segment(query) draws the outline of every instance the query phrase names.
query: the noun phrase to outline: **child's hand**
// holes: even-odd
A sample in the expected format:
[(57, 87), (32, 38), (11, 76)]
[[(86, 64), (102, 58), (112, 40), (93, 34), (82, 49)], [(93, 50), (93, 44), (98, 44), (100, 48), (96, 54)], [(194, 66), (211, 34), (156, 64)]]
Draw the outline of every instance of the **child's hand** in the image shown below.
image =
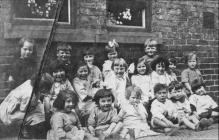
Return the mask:
[(167, 120), (166, 119), (166, 124), (170, 127), (174, 127), (174, 125), (171, 121)]
[(107, 137), (111, 134), (111, 130), (110, 132), (107, 128), (107, 130), (103, 132), (104, 136)]
[(67, 132), (71, 131), (74, 126), (73, 126), (69, 124), (65, 126), (64, 127), (63, 129)]

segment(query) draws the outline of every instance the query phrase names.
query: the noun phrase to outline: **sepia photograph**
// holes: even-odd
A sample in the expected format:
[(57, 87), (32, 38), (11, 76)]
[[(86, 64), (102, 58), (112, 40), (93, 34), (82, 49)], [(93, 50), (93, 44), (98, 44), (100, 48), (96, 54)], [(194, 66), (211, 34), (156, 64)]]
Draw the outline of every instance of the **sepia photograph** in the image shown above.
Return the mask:
[(219, 29), (218, 0), (0, 0), (0, 140), (218, 140), (219, 109), (218, 105), (219, 97), (219, 50)]

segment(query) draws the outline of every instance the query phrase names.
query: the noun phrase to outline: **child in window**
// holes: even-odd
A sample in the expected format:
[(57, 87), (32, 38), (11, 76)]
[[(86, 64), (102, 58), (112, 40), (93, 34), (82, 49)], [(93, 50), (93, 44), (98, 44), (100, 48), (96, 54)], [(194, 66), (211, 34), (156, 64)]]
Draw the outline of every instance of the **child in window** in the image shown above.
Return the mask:
[(141, 100), (144, 105), (147, 104), (148, 104), (149, 100), (153, 99), (154, 97), (152, 93), (151, 94), (152, 88), (152, 86), (150, 74), (150, 65), (148, 64), (142, 59), (143, 60), (139, 60), (139, 61), (136, 68), (134, 73), (136, 74), (131, 77), (132, 86), (133, 85), (135, 85), (141, 88), (142, 91)]
[(63, 65), (56, 65), (54, 69), (53, 67), (53, 74), (54, 82), (50, 91), (50, 94), (45, 96), (44, 101), (44, 102), (46, 106), (46, 111), (53, 111), (51, 110), (53, 105), (54, 100), (58, 97), (57, 96), (61, 90), (69, 90), (73, 91), (73, 88), (69, 80), (67, 79), (65, 69), (61, 66)]
[(174, 81), (170, 83), (169, 88), (170, 98), (175, 105), (177, 110), (177, 117), (180, 124), (184, 124), (187, 127), (193, 130), (199, 130), (199, 121), (195, 112), (192, 112), (190, 103), (187, 99), (186, 97), (186, 93), (183, 92), (183, 85), (176, 81)]
[(81, 131), (81, 125), (78, 117), (74, 109), (77, 106), (78, 102), (78, 96), (71, 91), (69, 90), (62, 90), (64, 91), (60, 91), (60, 92), (55, 100), (53, 105), (57, 110), (53, 115), (51, 118), (50, 122), (51, 124), (51, 131), (50, 129), (47, 133), (47, 140), (58, 140), (62, 139), (77, 140), (83, 140), (85, 135), (85, 133), (82, 129)]
[(202, 118), (206, 118), (209, 126), (213, 123), (213, 119), (211, 118), (215, 118), (215, 119), (219, 116), (218, 107), (217, 103), (208, 95), (206, 93), (204, 86), (205, 85), (201, 83), (197, 80), (193, 81), (191, 86), (193, 94), (189, 97), (189, 100), (191, 104), (195, 106), (197, 113), (197, 114), (200, 119)]
[(118, 53), (117, 49), (119, 46), (119, 45), (114, 38), (113, 41), (109, 41), (106, 47), (105, 48), (105, 52), (106, 50), (108, 60), (105, 60), (104, 65), (103, 63), (103, 68), (102, 72), (103, 74), (103, 78), (107, 77), (107, 76), (112, 70), (112, 64), (114, 60), (118, 57)]
[(168, 74), (170, 75), (171, 81), (177, 81), (177, 75), (176, 77), (177, 70), (176, 69), (177, 59), (174, 57), (172, 56), (168, 58), (169, 64), (169, 69), (167, 71)]
[(112, 133), (114, 128), (115, 128), (117, 119), (117, 111), (112, 105), (114, 101), (114, 97), (111, 90), (109, 89), (99, 89), (95, 95), (93, 100), (95, 101), (96, 107), (93, 108), (89, 117), (88, 122), (88, 128), (91, 133), (92, 134), (99, 137), (104, 136), (102, 137), (107, 137), (111, 135)]
[(94, 53), (93, 49), (86, 49), (88, 50), (84, 51), (83, 56), (83, 58), (85, 62), (88, 66), (90, 71), (89, 77), (91, 82), (92, 82), (94, 87), (100, 87), (100, 86), (102, 82), (102, 74), (100, 70), (97, 66), (93, 65), (94, 61), (95, 54)]
[(35, 42), (33, 39), (26, 37), (24, 37), (20, 39), (19, 44), (20, 47), (19, 54), (16, 54), (15, 58), (15, 62), (12, 65), (11, 71), (10, 69), (9, 71), (9, 75), (8, 82), (9, 80), (10, 89), (12, 89), (20, 85), (27, 80), (31, 78), (32, 75), (36, 72), (37, 72), (37, 63), (36, 58), (37, 58), (36, 46)]
[(52, 76), (53, 72), (52, 69), (58, 65), (60, 65), (65, 69), (66, 73), (66, 77), (71, 81), (73, 79), (74, 67), (74, 66), (71, 61), (71, 57), (72, 57), (71, 53), (72, 49), (70, 45), (65, 43), (59, 43), (57, 44), (56, 53), (56, 59), (54, 60), (48, 61), (44, 68), (46, 72), (50, 73)]
[(127, 85), (130, 85), (130, 81), (128, 77), (126, 72), (127, 70), (127, 65), (126, 61), (122, 58), (117, 58), (113, 61), (112, 66), (113, 72), (106, 77), (105, 76), (105, 81), (104, 81), (106, 88), (111, 89), (114, 95), (115, 99), (115, 103), (116, 105), (120, 105), (125, 102), (126, 102), (125, 95), (125, 87), (126, 89)]
[(159, 134), (151, 130), (147, 122), (147, 119), (148, 115), (143, 105), (140, 101), (141, 100), (142, 90), (138, 87), (133, 85), (126, 88), (125, 97), (128, 101), (127, 103), (122, 105), (121, 108), (121, 109), (118, 115), (119, 120), (122, 121), (123, 125), (123, 128), (120, 135), (122, 139), (123, 138), (128, 138), (133, 137), (133, 136), (129, 136), (131, 135), (127, 133), (131, 130), (130, 129), (134, 131), (134, 137), (135, 138), (137, 138), (152, 135), (157, 135)]
[(170, 135), (178, 129), (178, 125), (176, 109), (174, 104), (173, 104), (171, 100), (167, 99), (167, 96), (168, 88), (165, 84), (161, 84), (159, 83), (154, 86), (155, 99), (156, 98), (152, 103), (151, 106), (151, 110), (152, 116), (151, 125), (154, 129), (158, 131), (168, 133), (166, 134)]
[(192, 52), (190, 53), (186, 56), (186, 58), (185, 62), (188, 66), (188, 68), (182, 71), (181, 76), (182, 82), (185, 86), (189, 93), (186, 94), (188, 95), (193, 94), (192, 90), (191, 89), (191, 84), (194, 80), (198, 80), (198, 83), (199, 81), (202, 85), (204, 83), (203, 78), (201, 73), (197, 67), (198, 58), (196, 53)]
[(171, 79), (171, 77), (167, 72), (167, 71), (169, 68), (169, 64), (168, 60), (163, 57), (160, 56), (158, 57), (151, 62), (151, 67), (153, 71), (151, 74), (152, 83), (152, 87), (153, 87), (158, 83), (169, 85), (170, 83), (173, 79)]

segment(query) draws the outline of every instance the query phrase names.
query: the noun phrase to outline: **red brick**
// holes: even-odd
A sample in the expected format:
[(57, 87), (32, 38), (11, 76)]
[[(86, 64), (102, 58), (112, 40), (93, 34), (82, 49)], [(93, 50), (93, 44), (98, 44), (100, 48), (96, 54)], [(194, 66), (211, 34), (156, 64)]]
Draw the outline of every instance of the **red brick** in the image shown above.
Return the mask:
[(205, 80), (210, 80), (212, 76), (210, 75), (204, 75), (203, 78)]
[(187, 39), (186, 42), (188, 45), (197, 45), (198, 44), (198, 40), (191, 39)]
[(218, 91), (219, 90), (219, 86), (218, 85), (216, 86), (212, 86), (210, 87), (210, 91)]
[(204, 40), (199, 40), (198, 44), (203, 45), (208, 45), (209, 44), (208, 41)]
[(218, 74), (213, 75), (211, 76), (212, 78), (212, 80), (217, 80), (219, 78)]

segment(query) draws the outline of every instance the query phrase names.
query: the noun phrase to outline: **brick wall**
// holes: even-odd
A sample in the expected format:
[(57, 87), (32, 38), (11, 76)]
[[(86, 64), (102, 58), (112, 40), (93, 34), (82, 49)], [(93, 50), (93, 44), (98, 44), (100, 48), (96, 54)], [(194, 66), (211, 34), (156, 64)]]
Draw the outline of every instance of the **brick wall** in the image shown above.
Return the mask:
[[(152, 21), (152, 34), (156, 32), (160, 33), (160, 36), (164, 43), (164, 44), (160, 49), (162, 54), (173, 53), (179, 60), (178, 68), (181, 70), (185, 68), (182, 59), (183, 55), (191, 51), (196, 51), (200, 59), (200, 69), (203, 74), (207, 84), (207, 89), (211, 95), (218, 98), (219, 97), (218, 80), (218, 4), (217, 0), (191, 0), (187, 1), (175, 0), (152, 0), (152, 14), (153, 12)], [(0, 98), (4, 98), (7, 94), (7, 86), (5, 73), (13, 61), (13, 55), (18, 47), (17, 43), (18, 39), (4, 39), (4, 23), (10, 20), (11, 4), (12, 0), (0, 0), (0, 76)], [(74, 23), (74, 28), (83, 29), (99, 29), (107, 32), (106, 23), (106, 4), (105, 0), (80, 0), (77, 4), (75, 12), (76, 17)], [(136, 44), (130, 44), (125, 43), (121, 44), (121, 56), (126, 58), (130, 62), (143, 54), (142, 50), (142, 43)], [(212, 29), (203, 28), (203, 12), (211, 12), (215, 14), (215, 27)], [(92, 43), (74, 43), (74, 40), (71, 40), (71, 44), (76, 53), (74, 53), (74, 57), (79, 58), (79, 53), (87, 46), (92, 46)], [(102, 58), (97, 62), (101, 64), (104, 58), (102, 54), (104, 43), (97, 43), (97, 52), (98, 58)], [(37, 40), (39, 48), (38, 47), (39, 62), (45, 48), (45, 40)], [(52, 48), (50, 53), (54, 53), (54, 48)]]

